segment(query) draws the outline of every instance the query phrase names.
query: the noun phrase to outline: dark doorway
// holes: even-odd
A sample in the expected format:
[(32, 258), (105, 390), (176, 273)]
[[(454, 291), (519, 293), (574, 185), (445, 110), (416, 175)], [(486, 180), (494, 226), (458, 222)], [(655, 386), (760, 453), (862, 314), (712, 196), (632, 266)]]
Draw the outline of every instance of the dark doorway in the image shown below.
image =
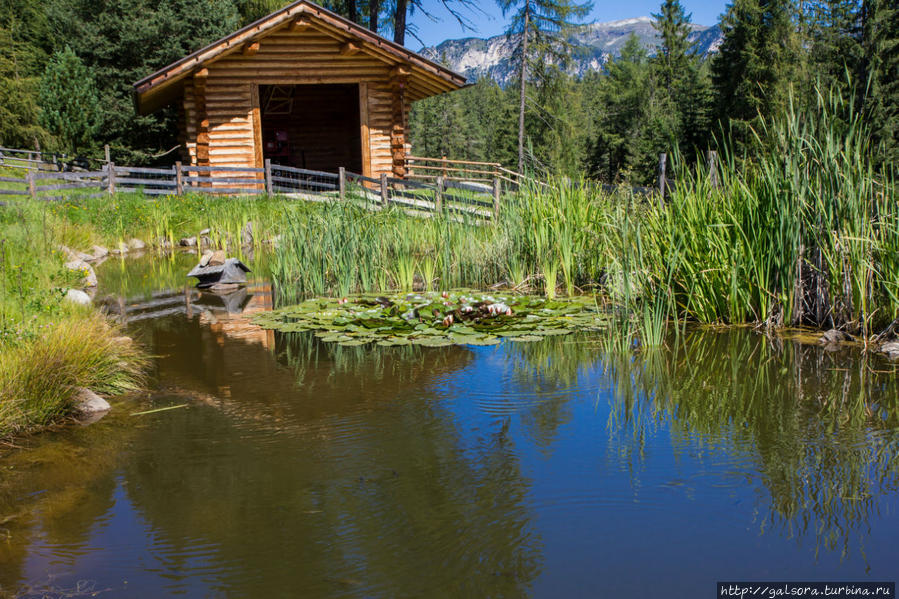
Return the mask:
[(362, 159), (358, 84), (309, 85), (262, 85), (259, 90), (264, 158), (269, 159), (275, 164), (336, 173), (341, 166), (352, 172), (362, 173)]

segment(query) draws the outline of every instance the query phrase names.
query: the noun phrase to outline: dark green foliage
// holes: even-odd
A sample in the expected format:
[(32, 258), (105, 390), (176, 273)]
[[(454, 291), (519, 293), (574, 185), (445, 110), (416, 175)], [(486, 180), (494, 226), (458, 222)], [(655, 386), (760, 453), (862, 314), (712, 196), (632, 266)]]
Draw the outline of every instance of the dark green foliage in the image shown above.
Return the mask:
[(89, 146), (100, 125), (101, 114), (98, 96), (91, 72), (67, 45), (64, 50), (56, 52), (51, 58), (42, 76), (40, 84), (40, 124), (59, 139), (62, 149), (73, 154)]
[(798, 58), (797, 37), (793, 21), (793, 6), (791, 0), (735, 0), (728, 8), (721, 23), (724, 39), (712, 63), (712, 75), (717, 97), (717, 116), (725, 126), (729, 124), (738, 140), (744, 140), (749, 136), (748, 127), (761, 116), (776, 114), (785, 107), (789, 93), (789, 85), (794, 80)]
[[(231, 0), (110, 0), (100, 3), (90, 0), (50, 0), (47, 14), (52, 35), (59, 46), (69, 45), (92, 71), (101, 97), (103, 116), (97, 146), (108, 143), (112, 146), (114, 159), (119, 162), (136, 164), (154, 161), (152, 156), (177, 146), (177, 109), (172, 106), (151, 116), (137, 116), (133, 107), (132, 84), (144, 77), (238, 28), (240, 15)], [(169, 154), (164, 161), (171, 162), (173, 158)]]
[(38, 82), (47, 58), (46, 22), (42, 2), (31, 0), (0, 0), (0, 145), (17, 148), (46, 145), (50, 138), (48, 134), (38, 123)]

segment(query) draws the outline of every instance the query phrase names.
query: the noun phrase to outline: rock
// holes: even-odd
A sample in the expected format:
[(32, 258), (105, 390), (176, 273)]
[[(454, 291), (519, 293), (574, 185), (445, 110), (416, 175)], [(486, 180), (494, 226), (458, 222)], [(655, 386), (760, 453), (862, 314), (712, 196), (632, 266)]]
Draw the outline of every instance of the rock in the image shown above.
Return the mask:
[(895, 360), (899, 359), (899, 341), (892, 341), (884, 343), (880, 346), (879, 351), (887, 355), (891, 360)]
[(143, 250), (146, 248), (146, 244), (141, 240), (133, 238), (128, 242), (129, 249), (134, 250)]
[(92, 248), (93, 252), (93, 256), (94, 260), (98, 260), (105, 257), (109, 255), (109, 250), (103, 246), (94, 245)]
[(224, 250), (218, 250), (213, 252), (208, 262), (208, 265), (213, 266), (217, 266), (224, 265), (227, 259), (226, 254)]
[(851, 341), (852, 338), (847, 334), (836, 329), (831, 329), (824, 333), (819, 340), (819, 344), (824, 345), (833, 345), (847, 341)]
[(163, 249), (171, 249), (172, 247), (172, 242), (168, 239), (163, 237), (158, 240), (156, 245), (160, 248)]
[(200, 237), (201, 236), (205, 236), (210, 234), (211, 233), (211, 229), (210, 228), (206, 228), (199, 232)]
[(92, 301), (89, 295), (83, 291), (78, 289), (68, 289), (65, 296), (66, 300), (79, 305), (91, 305)]
[(97, 287), (97, 277), (92, 267), (88, 263), (83, 260), (73, 260), (66, 263), (65, 267), (70, 270), (82, 273), (83, 277), (84, 277), (82, 283), (85, 287)]
[(129, 346), (133, 344), (133, 338), (126, 336), (113, 337), (112, 342), (120, 345)]
[(212, 241), (208, 236), (204, 235), (200, 238), (200, 243), (201, 247), (208, 247), (212, 245)]
[(246, 273), (251, 270), (236, 258), (227, 258), (222, 265), (217, 265), (197, 266), (188, 273), (187, 277), (195, 277), (199, 280), (197, 287), (202, 289), (210, 287), (217, 284), (236, 284), (241, 285), (247, 283)]
[(106, 412), (110, 410), (111, 406), (107, 401), (90, 390), (85, 388), (79, 388), (76, 393), (73, 399), (75, 410), (82, 414), (94, 414), (100, 412)]
[(91, 391), (81, 387), (77, 392), (73, 399), (74, 407), (79, 422), (83, 425), (91, 424), (100, 420), (108, 413), (111, 407), (108, 402)]
[(243, 245), (252, 245), (254, 240), (254, 226), (252, 221), (248, 221), (245, 225), (242, 231), (241, 236), (241, 240)]
[(179, 244), (182, 247), (195, 247), (197, 244), (197, 237), (188, 237), (180, 239)]
[(208, 265), (210, 260), (214, 253), (213, 251), (209, 250), (204, 250), (199, 263), (199, 267), (204, 267)]
[(226, 294), (232, 293), (241, 289), (241, 285), (236, 283), (217, 283), (208, 288), (211, 292)]

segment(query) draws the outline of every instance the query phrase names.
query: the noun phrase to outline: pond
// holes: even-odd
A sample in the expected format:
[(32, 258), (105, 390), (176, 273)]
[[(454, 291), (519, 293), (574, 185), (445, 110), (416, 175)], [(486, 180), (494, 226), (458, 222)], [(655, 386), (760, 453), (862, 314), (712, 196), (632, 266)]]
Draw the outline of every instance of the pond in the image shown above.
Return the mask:
[(850, 349), (835, 352), (742, 330), (693, 332), (667, 350), (626, 356), (603, 354), (600, 332), (491, 346), (341, 346), (304, 334), (260, 330), (251, 323), (252, 314), (272, 309), (272, 288), (265, 280), (264, 260), (249, 261), (256, 272), (245, 294), (223, 299), (187, 288), (183, 277), (195, 257), (108, 262), (100, 270), (102, 298), (129, 321), (128, 329), (155, 354), (150, 392), (115, 400), (112, 413), (93, 425), (68, 427), (30, 439), (0, 457), (0, 594), (40, 597), (119, 596), (347, 597), (578, 596), (617, 597), (712, 597), (718, 580), (893, 581), (899, 569), (899, 376), (892, 364)]

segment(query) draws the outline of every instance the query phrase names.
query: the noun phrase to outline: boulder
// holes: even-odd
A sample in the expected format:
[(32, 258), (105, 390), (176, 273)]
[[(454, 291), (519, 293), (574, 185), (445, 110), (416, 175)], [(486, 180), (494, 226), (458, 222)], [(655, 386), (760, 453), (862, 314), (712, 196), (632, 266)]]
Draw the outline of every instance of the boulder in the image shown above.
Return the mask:
[(252, 221), (248, 221), (243, 228), (241, 235), (241, 240), (243, 245), (252, 245), (254, 240), (254, 226)]
[(80, 305), (91, 305), (92, 301), (90, 296), (85, 292), (81, 290), (77, 289), (68, 289), (65, 296), (65, 299), (70, 302)]
[(208, 265), (210, 260), (213, 255), (213, 251), (208, 249), (203, 251), (199, 264), (199, 267), (204, 267)]
[(899, 341), (892, 341), (884, 343), (880, 346), (879, 351), (885, 354), (889, 359), (894, 360), (899, 359)]
[(198, 265), (188, 273), (187, 277), (194, 277), (200, 280), (196, 286), (202, 289), (218, 285), (231, 284), (242, 285), (247, 282), (246, 273), (251, 270), (239, 260), (235, 258), (227, 258), (222, 265), (215, 265), (209, 264), (205, 266)]
[(93, 253), (92, 255), (94, 260), (98, 260), (105, 257), (109, 256), (109, 250), (103, 246), (94, 245), (92, 248)]
[(224, 250), (218, 250), (213, 252), (208, 262), (209, 266), (217, 266), (224, 265), (227, 259), (226, 255)]
[(82, 273), (83, 278), (82, 283), (85, 287), (97, 287), (97, 277), (92, 267), (88, 263), (83, 260), (73, 260), (66, 263), (65, 267), (70, 270)]
[(128, 241), (128, 248), (132, 250), (143, 250), (146, 248), (146, 244), (141, 240), (134, 238)]
[(819, 340), (819, 344), (824, 345), (835, 345), (843, 342), (852, 340), (851, 336), (842, 331), (835, 329), (830, 329), (823, 334)]
[(182, 247), (195, 247), (197, 244), (197, 237), (188, 237), (180, 239), (179, 244)]
[(211, 233), (211, 229), (210, 228), (206, 228), (199, 232), (200, 237), (201, 236), (205, 236), (210, 234)]
[(90, 390), (85, 388), (79, 388), (76, 393), (73, 399), (73, 404), (76, 411), (82, 414), (88, 415), (100, 412), (106, 412), (110, 410), (111, 406), (107, 401)]
[(79, 388), (73, 399), (74, 410), (79, 423), (83, 425), (88, 425), (96, 422), (103, 418), (110, 410), (110, 406), (108, 402), (91, 391), (84, 388)]

